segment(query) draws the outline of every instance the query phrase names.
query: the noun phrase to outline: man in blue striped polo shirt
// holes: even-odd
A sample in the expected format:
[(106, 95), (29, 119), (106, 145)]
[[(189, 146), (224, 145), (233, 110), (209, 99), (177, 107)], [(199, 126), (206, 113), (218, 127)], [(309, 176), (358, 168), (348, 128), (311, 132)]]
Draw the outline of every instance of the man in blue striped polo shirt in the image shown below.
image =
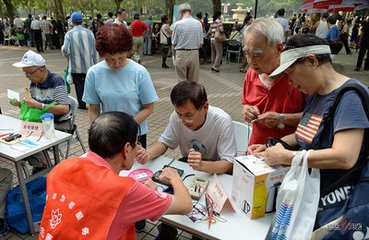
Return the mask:
[(71, 16), (71, 20), (74, 26), (72, 30), (68, 31), (65, 36), (64, 43), (62, 47), (62, 52), (64, 56), (68, 57), (70, 66), (70, 70), (75, 87), (76, 91), (77, 98), (79, 105), (78, 107), (81, 109), (86, 109), (86, 103), (82, 101), (82, 98), (84, 90), (84, 86), (86, 74), (89, 68), (98, 62), (97, 52), (95, 45), (95, 38), (92, 32), (88, 29), (82, 26), (83, 21), (83, 17), (81, 13), (77, 12), (73, 12)]

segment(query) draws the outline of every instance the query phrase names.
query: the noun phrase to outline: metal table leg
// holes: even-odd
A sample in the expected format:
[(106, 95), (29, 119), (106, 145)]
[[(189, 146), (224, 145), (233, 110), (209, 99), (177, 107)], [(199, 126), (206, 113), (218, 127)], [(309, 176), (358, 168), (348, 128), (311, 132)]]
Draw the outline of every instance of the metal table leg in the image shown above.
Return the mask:
[(21, 161), (17, 161), (15, 165), (16, 165), (16, 169), (18, 178), (19, 185), (22, 196), (26, 214), (28, 224), (30, 231), (30, 232), (33, 236), (35, 233), (34, 225), (31, 211), (30, 207), (29, 200), (26, 187), (25, 180), (23, 176), (22, 170)]
[(59, 149), (58, 145), (54, 145), (56, 146), (53, 146), (54, 162), (54, 166), (56, 166), (59, 162), (60, 164)]

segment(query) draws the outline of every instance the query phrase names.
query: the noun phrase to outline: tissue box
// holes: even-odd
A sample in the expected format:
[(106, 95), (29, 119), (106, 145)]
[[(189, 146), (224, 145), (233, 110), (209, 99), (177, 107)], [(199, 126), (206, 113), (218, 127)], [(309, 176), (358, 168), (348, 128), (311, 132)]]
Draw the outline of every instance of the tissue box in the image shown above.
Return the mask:
[(235, 204), (249, 217), (253, 219), (264, 217), (266, 213), (275, 211), (275, 205), (277, 193), (280, 185), (285, 175), (288, 171), (290, 167), (271, 167), (262, 159), (252, 156), (240, 156), (242, 157), (237, 157), (234, 163), (233, 174), (232, 199)]

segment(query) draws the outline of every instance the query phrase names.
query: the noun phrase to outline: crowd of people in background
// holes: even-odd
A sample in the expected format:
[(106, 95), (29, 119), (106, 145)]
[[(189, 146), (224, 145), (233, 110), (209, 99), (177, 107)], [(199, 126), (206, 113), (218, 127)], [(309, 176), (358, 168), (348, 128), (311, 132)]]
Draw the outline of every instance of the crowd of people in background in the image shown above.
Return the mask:
[[(366, 52), (369, 47), (368, 38), (368, 17), (348, 15), (344, 18), (339, 13), (320, 13), (308, 15), (304, 13), (296, 13), (287, 19), (285, 10), (282, 8), (277, 10), (273, 18), (282, 25), (285, 33), (285, 42), (296, 33), (312, 33), (330, 42), (337, 52), (344, 48), (348, 55), (354, 52), (359, 52), (355, 71), (360, 71)], [(143, 17), (138, 13), (132, 14), (133, 21), (130, 25), (126, 23), (127, 13), (123, 8), (118, 10), (115, 14), (108, 12), (105, 18), (99, 12), (93, 20), (92, 16), (87, 20), (82, 22), (82, 26), (93, 31), (94, 37), (102, 25), (116, 23), (130, 27), (135, 39), (134, 44), (135, 51), (133, 53), (136, 60), (144, 65), (142, 59), (144, 55), (163, 54), (162, 68), (167, 68), (166, 57), (175, 56), (171, 42), (172, 31), (166, 31), (163, 35), (162, 26), (168, 23), (172, 30), (175, 25), (164, 21), (166, 15), (161, 16), (160, 23), (154, 21), (151, 15), (146, 15), (144, 22), (139, 19)], [(41, 14), (33, 17), (30, 13), (25, 21), (18, 16), (11, 22), (5, 18), (0, 18), (0, 45), (11, 45), (35, 47), (38, 53), (48, 49), (60, 49), (64, 42), (64, 36), (73, 26), (69, 15), (65, 18), (59, 16), (55, 19)], [(209, 21), (209, 14), (191, 11), (191, 15), (196, 15), (196, 20), (200, 21), (202, 28), (202, 44), (199, 48), (199, 64), (211, 63), (211, 71), (220, 72), (221, 58), (226, 44), (218, 44), (214, 39), (215, 32), (219, 30), (225, 32), (227, 39), (238, 40), (242, 46), (243, 33), (248, 25), (252, 23), (252, 17), (248, 11), (241, 25), (237, 19), (230, 29), (223, 27), (223, 18), (221, 12), (214, 14)], [(247, 64), (245, 56), (240, 67), (240, 72), (245, 72)], [(364, 67), (365, 71), (369, 69), (369, 62), (365, 60)]]

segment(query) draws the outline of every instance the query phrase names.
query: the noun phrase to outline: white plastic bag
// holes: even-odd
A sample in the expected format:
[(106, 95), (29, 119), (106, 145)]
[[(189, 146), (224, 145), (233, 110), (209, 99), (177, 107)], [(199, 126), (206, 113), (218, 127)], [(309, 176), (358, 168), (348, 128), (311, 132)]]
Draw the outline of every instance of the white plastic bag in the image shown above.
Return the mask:
[(268, 234), (267, 239), (300, 239), (310, 239), (314, 225), (319, 201), (320, 191), (320, 170), (312, 168), (309, 176), (308, 169), (308, 157), (311, 151), (304, 151), (306, 150), (300, 152), (293, 158), (290, 170), (286, 175), (280, 187), (277, 199), (277, 210), (274, 217)]

